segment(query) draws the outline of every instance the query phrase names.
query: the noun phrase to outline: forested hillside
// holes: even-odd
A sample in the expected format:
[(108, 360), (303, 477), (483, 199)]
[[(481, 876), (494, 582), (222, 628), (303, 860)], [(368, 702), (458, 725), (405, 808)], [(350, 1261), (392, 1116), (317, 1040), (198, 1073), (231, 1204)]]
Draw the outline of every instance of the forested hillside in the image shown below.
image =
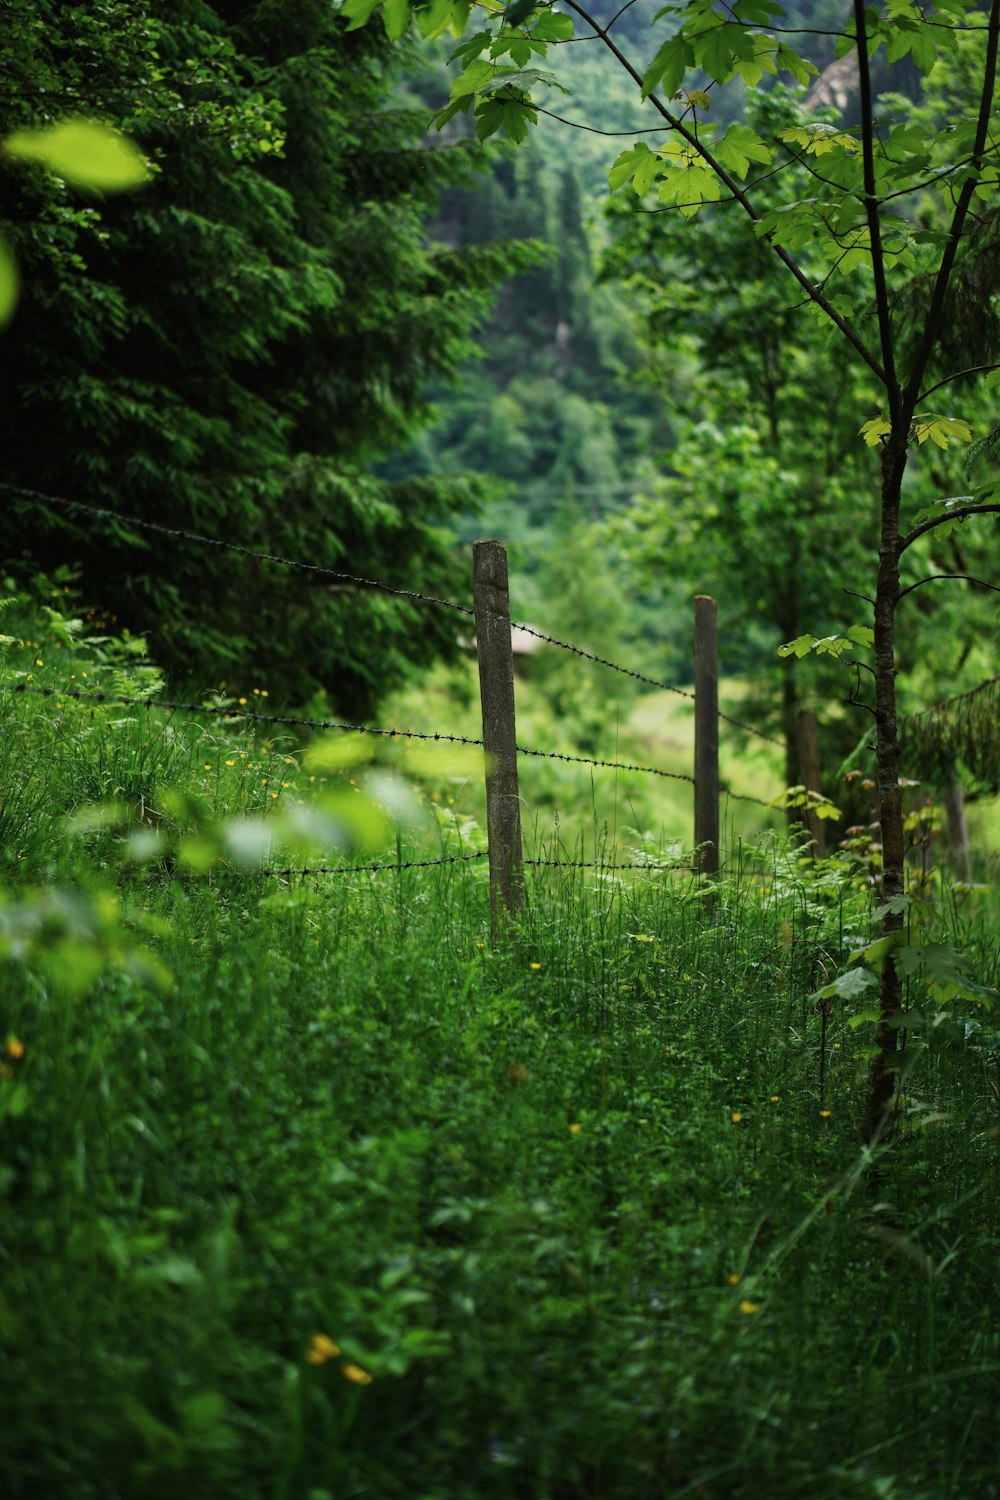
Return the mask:
[[(607, 174), (631, 133), (649, 125), (632, 80), (610, 68), (595, 37), (559, 50), (559, 79), (572, 94), (548, 92), (528, 151), (490, 140), (481, 177), (448, 193), (432, 232), (454, 246), (518, 236), (547, 247), (547, 261), (510, 281), (481, 335), (481, 351), (459, 393), (440, 393), (438, 421), (390, 471), (424, 474), (476, 470), (501, 481), (483, 521), (511, 544), (519, 561), (523, 607), (566, 631), (609, 640), (675, 681), (690, 674), (689, 599), (700, 590), (719, 596), (725, 611), (724, 664), (748, 684), (753, 715), (787, 742), (787, 781), (796, 781), (795, 722), (802, 706), (816, 708), (826, 722), (831, 766), (847, 757), (865, 728), (855, 713), (842, 713), (842, 667), (777, 658), (776, 646), (811, 629), (818, 635), (846, 629), (858, 613), (852, 591), (875, 528), (875, 510), (858, 501), (871, 462), (856, 421), (860, 370), (851, 351), (835, 349), (804, 305), (780, 293), (781, 270), (764, 245), (749, 242), (732, 208), (707, 210), (695, 220), (653, 208), (630, 193), (607, 196)], [(759, 96), (731, 86), (717, 108), (707, 78), (706, 119), (726, 123), (742, 115), (770, 133), (813, 119), (850, 125), (858, 110), (849, 61), (835, 59), (835, 41), (847, 8), (840, 0), (785, 5), (782, 25), (818, 70), (807, 94), (798, 97), (776, 78)], [(923, 597), (905, 646), (914, 709), (941, 696), (942, 685), (971, 686), (992, 672), (998, 638), (989, 594), (972, 586)], [(889, 116), (931, 132), (948, 118), (949, 66), (941, 64), (926, 82), (908, 53), (889, 63), (884, 51), (874, 58), (874, 86)], [(603, 2), (587, 8), (640, 66), (655, 52), (652, 0), (621, 8)], [(983, 576), (994, 550), (990, 535), (942, 541), (931, 560), (938, 569)], [(928, 471), (911, 477), (915, 502), (963, 485), (960, 462), (942, 453)], [(441, 105), (449, 86), (445, 40), (434, 44), (425, 74), (408, 85), (430, 104)], [(791, 165), (763, 196), (774, 209), (809, 190), (809, 167)], [(981, 431), (992, 419), (991, 397), (980, 392), (965, 399)], [(992, 351), (985, 327), (965, 337), (986, 361)], [(819, 440), (809, 419), (819, 403), (827, 417)], [(578, 585), (569, 589), (563, 561), (571, 552)], [(446, 132), (469, 136), (469, 122), (459, 115)], [(595, 608), (595, 595), (616, 596), (620, 608)]]

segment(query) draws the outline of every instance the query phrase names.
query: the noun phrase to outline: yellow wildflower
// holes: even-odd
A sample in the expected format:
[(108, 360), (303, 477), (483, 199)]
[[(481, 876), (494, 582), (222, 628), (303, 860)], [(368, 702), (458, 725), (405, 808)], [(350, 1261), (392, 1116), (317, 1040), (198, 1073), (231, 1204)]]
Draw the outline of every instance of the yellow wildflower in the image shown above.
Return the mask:
[(315, 1365), (321, 1365), (331, 1358), (337, 1357), (341, 1352), (340, 1347), (336, 1344), (325, 1334), (315, 1334), (312, 1338), (306, 1357), (307, 1361)]
[(742, 1121), (743, 1117), (742, 1113), (737, 1111), (732, 1112), (730, 1117), (732, 1123), (739, 1123)]
[(732, 1272), (727, 1274), (726, 1279), (727, 1283), (731, 1286), (737, 1286), (743, 1278), (738, 1273)]
[(24, 1057), (25, 1050), (25, 1046), (22, 1040), (16, 1036), (11, 1035), (7, 1037), (6, 1046), (6, 1052), (9, 1057), (15, 1060), (19, 1060)]
[(342, 1365), (342, 1372), (346, 1379), (358, 1385), (367, 1385), (372, 1383), (373, 1377), (358, 1365), (349, 1362)]
[(575, 1135), (581, 1132), (582, 1128), (582, 1124), (578, 1122), (569, 1124), (568, 1129), (570, 1133)]
[(531, 962), (529, 966), (532, 970), (537, 971), (541, 969), (542, 965), (538, 962)]
[(751, 1316), (759, 1312), (760, 1304), (747, 1299), (742, 1299), (737, 1306), (740, 1313), (746, 1316)]
[(830, 1109), (826, 1108), (827, 1109), (821, 1109), (819, 1112), (820, 1117), (825, 1119), (831, 1116), (832, 1112)]

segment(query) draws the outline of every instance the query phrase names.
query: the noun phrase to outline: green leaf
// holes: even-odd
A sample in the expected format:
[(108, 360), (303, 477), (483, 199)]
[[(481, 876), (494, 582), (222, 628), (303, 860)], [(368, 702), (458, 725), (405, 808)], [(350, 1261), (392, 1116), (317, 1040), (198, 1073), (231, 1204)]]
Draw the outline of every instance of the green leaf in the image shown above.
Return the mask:
[[(563, 13), (545, 9), (536, 19), (531, 28), (532, 37), (541, 41), (563, 41), (571, 39), (575, 33), (572, 18)], [(507, 25), (511, 24), (508, 15)]]
[(509, 27), (515, 27), (525, 22), (535, 9), (539, 0), (511, 0), (504, 17), (504, 24)]
[(929, 439), (937, 446), (943, 450), (947, 449), (952, 439), (965, 442), (971, 441), (972, 429), (964, 419), (930, 416), (927, 420), (915, 420), (915, 427), (918, 446)]
[(19, 296), (19, 276), (15, 257), (7, 241), (0, 235), (0, 329), (9, 321), (16, 309)]
[(672, 97), (678, 90), (687, 70), (694, 65), (694, 54), (690, 42), (683, 34), (677, 34), (661, 45), (643, 78), (641, 96), (644, 101), (659, 87), (667, 97)]
[(703, 202), (718, 201), (723, 187), (715, 172), (705, 166), (693, 164), (685, 168), (669, 170), (660, 185), (659, 196), (661, 202), (668, 203), (673, 202), (685, 217), (690, 218), (696, 213)]
[(386, 32), (390, 40), (395, 41), (401, 38), (407, 29), (411, 13), (409, 0), (383, 0), (382, 16)]
[(633, 186), (637, 195), (641, 197), (649, 191), (656, 177), (662, 168), (662, 161), (655, 153), (649, 151), (640, 159), (633, 176)]
[[(477, 92), (485, 82), (493, 78), (496, 72), (495, 66), (489, 59), (475, 58), (452, 84), (450, 94), (453, 101)], [(508, 70), (508, 77), (513, 70)]]
[(653, 154), (644, 142), (640, 142), (620, 153), (610, 170), (608, 180), (611, 191), (615, 191), (633, 179), (640, 164), (648, 157), (652, 158)]
[(345, 30), (349, 31), (358, 29), (367, 23), (374, 11), (382, 0), (343, 0), (340, 10), (340, 14), (348, 18), (349, 23)]
[(819, 70), (816, 65), (802, 57), (790, 48), (779, 43), (775, 53), (775, 59), (778, 69), (788, 73), (801, 85), (806, 86), (812, 77), (819, 77)]
[(864, 424), (859, 431), (868, 447), (874, 447), (878, 445), (883, 437), (891, 434), (891, 422), (881, 416), (871, 419)]
[(428, 40), (434, 40), (446, 31), (451, 23), (453, 14), (451, 0), (430, 0), (430, 4), (416, 13), (416, 19), (421, 35)]
[(804, 126), (798, 126), (781, 132), (780, 139), (786, 143), (801, 145), (807, 153), (819, 156), (829, 154), (839, 147), (852, 152), (858, 150), (858, 142), (853, 136), (837, 130), (835, 126), (823, 122)]
[(880, 1019), (879, 1011), (871, 1009), (858, 1012), (846, 1018), (846, 1024), (850, 1029), (855, 1030), (864, 1024), (877, 1024)]
[(794, 655), (797, 659), (802, 659), (812, 650), (816, 640), (810, 633), (799, 637), (777, 648), (777, 654), (781, 657), (786, 657)]
[(851, 1000), (860, 998), (869, 990), (877, 986), (878, 982), (875, 976), (868, 970), (860, 967), (848, 970), (815, 992), (815, 999), (838, 998)]
[(74, 186), (101, 192), (123, 191), (142, 185), (151, 175), (146, 159), (136, 145), (119, 131), (97, 122), (83, 119), (70, 119), (38, 131), (19, 131), (7, 137), (3, 144), (3, 153), (15, 160), (40, 164)]
[(741, 179), (745, 178), (751, 161), (769, 165), (773, 158), (773, 151), (753, 129), (740, 123), (733, 123), (725, 134), (712, 148), (712, 153), (723, 167)]
[(862, 949), (858, 950), (850, 955), (850, 962), (856, 962), (861, 958), (878, 973), (883, 966), (886, 958), (893, 949), (898, 947), (902, 939), (902, 933), (893, 933), (887, 936), (877, 939)]
[(913, 904), (913, 897), (907, 894), (902, 894), (878, 906), (872, 913), (872, 922), (880, 922), (887, 914), (900, 914)]

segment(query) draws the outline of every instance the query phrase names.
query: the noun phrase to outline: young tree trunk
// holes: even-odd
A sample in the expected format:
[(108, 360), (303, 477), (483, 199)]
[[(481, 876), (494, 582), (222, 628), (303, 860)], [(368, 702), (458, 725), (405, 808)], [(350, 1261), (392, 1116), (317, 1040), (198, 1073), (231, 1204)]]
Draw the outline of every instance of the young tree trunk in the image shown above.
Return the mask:
[[(875, 674), (877, 779), (883, 865), (881, 897), (883, 904), (904, 893), (904, 828), (899, 776), (900, 750), (897, 725), (894, 644), (894, 616), (899, 593), (900, 511), (902, 477), (906, 462), (906, 431), (893, 430), (883, 451), (880, 557), (875, 603)], [(883, 1137), (888, 1130), (894, 1092), (898, 1029), (894, 1022), (901, 1010), (901, 982), (890, 954), (883, 965), (879, 988), (879, 1019), (874, 1036), (878, 1051), (871, 1062), (862, 1121), (862, 1139), (869, 1144)], [(902, 911), (886, 913), (881, 922), (881, 936), (889, 936), (903, 929)]]
[(946, 815), (950, 851), (955, 864), (959, 879), (968, 883), (972, 878), (970, 841), (965, 809), (963, 788), (956, 773), (950, 785), (944, 790), (943, 798)]

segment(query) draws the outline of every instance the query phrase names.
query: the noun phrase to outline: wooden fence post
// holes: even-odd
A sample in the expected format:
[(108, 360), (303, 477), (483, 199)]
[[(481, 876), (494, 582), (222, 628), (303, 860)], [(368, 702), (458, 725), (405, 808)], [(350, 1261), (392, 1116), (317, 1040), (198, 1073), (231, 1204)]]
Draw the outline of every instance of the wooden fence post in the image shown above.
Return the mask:
[(694, 843), (698, 846), (696, 858), (699, 874), (709, 876), (717, 874), (719, 867), (720, 818), (719, 809), (719, 746), (717, 614), (716, 600), (708, 596), (700, 595), (695, 597), (694, 648), (695, 683), (695, 792)]
[(509, 601), (507, 555), (500, 541), (479, 539), (473, 545), (473, 595), (483, 722), (492, 931), (497, 934), (502, 914), (519, 912), (522, 900), (522, 847), (516, 747), (514, 684)]
[[(797, 718), (797, 740), (800, 784), (810, 791), (821, 792), (821, 774), (816, 713), (806, 709), (800, 709)], [(824, 823), (814, 811), (806, 807), (803, 812), (802, 820), (812, 842), (814, 858), (825, 858), (826, 851)]]

